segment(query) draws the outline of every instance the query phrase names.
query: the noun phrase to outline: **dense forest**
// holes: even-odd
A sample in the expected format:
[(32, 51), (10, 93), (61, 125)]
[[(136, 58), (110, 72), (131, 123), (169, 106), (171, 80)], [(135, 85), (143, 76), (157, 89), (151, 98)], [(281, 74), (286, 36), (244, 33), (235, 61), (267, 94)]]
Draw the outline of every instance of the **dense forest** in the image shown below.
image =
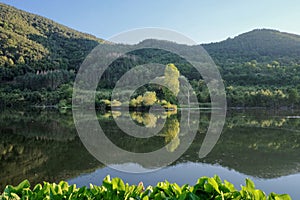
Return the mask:
[[(106, 42), (91, 35), (79, 32), (37, 15), (31, 14), (0, 3), (0, 107), (33, 106), (55, 106), (64, 107), (71, 104), (72, 92), (72, 85), (77, 72), (84, 59), (96, 46)], [(228, 106), (233, 107), (299, 107), (300, 97), (300, 36), (267, 29), (257, 29), (226, 40), (221, 42), (206, 44), (202, 45), (217, 65), (223, 79), (226, 90)], [(113, 62), (105, 72), (99, 84), (96, 101), (96, 105), (105, 99), (110, 99), (112, 89), (119, 78), (130, 69), (137, 65), (154, 62), (166, 65), (174, 62), (181, 75), (186, 77), (196, 92), (198, 99), (202, 104), (210, 101), (210, 97), (205, 83), (202, 78), (189, 63), (177, 55), (157, 49), (148, 49), (146, 50), (138, 50), (130, 53), (135, 58), (126, 57), (120, 58)], [(133, 98), (135, 98), (148, 90), (155, 91), (159, 98), (160, 93), (157, 88), (150, 85), (142, 88)], [(165, 100), (176, 103), (173, 98)]]
[(203, 46), (214, 60), (219, 67), (227, 89), (227, 97), (229, 105), (248, 106), (266, 106), (277, 107), (283, 105), (295, 106), (299, 101), (300, 79), (300, 36), (292, 34), (280, 32), (275, 30), (262, 29), (258, 29), (240, 35), (232, 39), (228, 39), (218, 43), (205, 44)]
[[(77, 70), (84, 59), (93, 48), (103, 41), (91, 35), (76, 31), (47, 19), (43, 17), (25, 12), (4, 4), (0, 4), (0, 81), (1, 85), (0, 90), (0, 106), (25, 105), (53, 105), (58, 104), (60, 100), (69, 98), (72, 93), (71, 85)], [(68, 94), (67, 90), (71, 90)]]

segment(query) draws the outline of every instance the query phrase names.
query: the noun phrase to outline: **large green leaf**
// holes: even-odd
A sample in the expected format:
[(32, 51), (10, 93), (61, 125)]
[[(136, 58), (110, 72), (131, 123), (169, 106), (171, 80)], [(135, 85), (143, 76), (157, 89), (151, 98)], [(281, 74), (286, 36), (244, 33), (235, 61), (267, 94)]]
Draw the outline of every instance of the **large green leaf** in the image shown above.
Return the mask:
[(246, 187), (249, 189), (255, 189), (255, 185), (253, 181), (248, 178), (246, 178)]
[(209, 178), (207, 182), (208, 183), (204, 185), (206, 191), (210, 192), (214, 192), (215, 191), (220, 194), (219, 186), (217, 182), (214, 178)]
[(123, 181), (124, 180), (122, 180), (119, 178), (113, 178), (112, 181), (111, 180), (113, 190), (125, 191), (125, 185)]
[(43, 186), (38, 183), (31, 191), (29, 182), (26, 180), (22, 182), (17, 186), (7, 186), (1, 195), (0, 200), (18, 199), (31, 200), (31, 199), (56, 200), (66, 199), (71, 200), (84, 199), (125, 200), (166, 200), (164, 199), (173, 200), (198, 200), (202, 199), (219, 200), (291, 200), (290, 196), (286, 194), (278, 194), (272, 193), (267, 197), (263, 191), (256, 189), (254, 184), (250, 179), (246, 179), (246, 184), (240, 191), (236, 190), (232, 184), (225, 180), (223, 184), (222, 180), (217, 175), (212, 178), (204, 177), (200, 178), (195, 186), (184, 185), (181, 187), (175, 183), (170, 183), (167, 181), (158, 183), (155, 187), (150, 186), (145, 190), (142, 184), (134, 185), (124, 184), (123, 180), (119, 178), (113, 178), (112, 181), (108, 175), (103, 181), (102, 186), (90, 185), (90, 188), (82, 187), (77, 189), (75, 185), (70, 185), (66, 182), (60, 182), (59, 184), (44, 182)]

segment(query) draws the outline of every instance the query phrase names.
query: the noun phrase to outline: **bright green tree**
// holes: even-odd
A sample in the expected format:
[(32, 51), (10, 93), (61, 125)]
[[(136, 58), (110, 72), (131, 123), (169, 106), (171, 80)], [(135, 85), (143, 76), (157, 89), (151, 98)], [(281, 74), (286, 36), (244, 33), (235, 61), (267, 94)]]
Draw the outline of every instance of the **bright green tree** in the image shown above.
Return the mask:
[(178, 70), (174, 64), (168, 64), (165, 69), (164, 76), (164, 85), (167, 86), (162, 89), (164, 95), (164, 99), (173, 104), (176, 104), (176, 98), (178, 94), (180, 89), (179, 84), (180, 84), (179, 80), (180, 74)]
[(168, 64), (167, 66), (166, 64), (165, 73), (164, 71), (165, 78), (164, 80), (167, 87), (175, 96), (177, 96), (179, 92), (179, 80), (180, 74), (178, 70), (174, 64)]
[(150, 106), (154, 104), (157, 100), (156, 94), (157, 93), (148, 91), (144, 93), (143, 98), (143, 104), (146, 106)]

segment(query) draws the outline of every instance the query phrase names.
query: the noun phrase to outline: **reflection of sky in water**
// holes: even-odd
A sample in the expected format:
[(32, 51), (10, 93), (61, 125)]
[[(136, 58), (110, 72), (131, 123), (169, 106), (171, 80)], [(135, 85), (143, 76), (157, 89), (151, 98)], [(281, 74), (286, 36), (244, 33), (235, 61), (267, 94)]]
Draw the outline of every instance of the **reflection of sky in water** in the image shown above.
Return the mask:
[[(293, 200), (300, 196), (300, 190), (298, 189), (300, 182), (300, 174), (290, 175), (274, 179), (262, 179), (256, 178), (242, 174), (234, 170), (230, 170), (226, 168), (217, 165), (213, 165), (198, 163), (194, 163), (190, 162), (188, 163), (184, 163), (178, 164), (174, 166), (170, 166), (154, 172), (138, 174), (134, 174), (117, 171), (108, 167), (100, 169), (88, 174), (82, 175), (76, 178), (67, 181), (71, 184), (77, 184), (77, 186), (89, 186), (90, 183), (98, 185), (101, 185), (104, 178), (108, 173), (113, 177), (119, 177), (130, 184), (138, 184), (141, 180), (145, 186), (151, 185), (155, 185), (161, 181), (167, 180), (170, 182), (175, 182), (181, 185), (188, 183), (192, 185), (195, 184), (198, 178), (203, 176), (207, 176), (211, 177), (215, 175), (215, 174), (220, 175), (222, 180), (227, 180), (234, 184), (237, 189), (240, 189), (240, 185), (244, 185), (247, 177), (253, 180), (257, 188), (263, 190), (267, 194), (273, 192), (281, 194), (285, 193), (290, 194)], [(141, 166), (134, 164), (122, 164), (126, 168), (138, 169), (142, 167)]]
[[(152, 173), (140, 174), (131, 174), (117, 171), (106, 167), (101, 169), (102, 164), (96, 161), (87, 151), (80, 141), (76, 139), (76, 133), (71, 112), (63, 114), (47, 111), (39, 112), (26, 112), (22, 114), (18, 112), (7, 111), (1, 114), (0, 139), (0, 152), (8, 152), (13, 147), (12, 152), (2, 155), (0, 175), (1, 179), (0, 186), (3, 190), (6, 184), (16, 185), (27, 177), (31, 181), (32, 185), (45, 180), (50, 182), (68, 179), (70, 183), (74, 183), (78, 185), (101, 184), (104, 177), (109, 174), (113, 177), (120, 177), (131, 184), (136, 184), (143, 180), (145, 185), (154, 185), (159, 181), (169, 180), (171, 182), (177, 182), (181, 185), (185, 183), (194, 184), (199, 177), (217, 174), (222, 178), (234, 183), (238, 189), (247, 176), (253, 180), (258, 188), (263, 190), (267, 193), (273, 192), (290, 194), (295, 200), (300, 194), (298, 187), (300, 180), (300, 126), (299, 111), (277, 111), (247, 110), (228, 113), (224, 130), (217, 144), (208, 156), (203, 159), (199, 159), (198, 154), (204, 138), (209, 120), (209, 113), (201, 112), (199, 131), (192, 145), (174, 166), (167, 167)], [(126, 116), (120, 112), (114, 116), (136, 119), (137, 124), (151, 128), (166, 123), (162, 132), (156, 137), (150, 139), (132, 140), (122, 133), (115, 124), (110, 113), (99, 116), (99, 123), (106, 127), (108, 137), (118, 145), (129, 151), (148, 152), (152, 149), (160, 148), (168, 143), (170, 137), (178, 136), (181, 141), (188, 132), (183, 131), (188, 128), (180, 124), (180, 134), (177, 129), (173, 129), (177, 123), (176, 115), (156, 112), (152, 115), (145, 113), (131, 113)], [(122, 164), (127, 161), (118, 160), (119, 166), (136, 171), (144, 168), (135, 164)], [(27, 169), (29, 161), (31, 169)], [(175, 142), (174, 149), (178, 146)]]

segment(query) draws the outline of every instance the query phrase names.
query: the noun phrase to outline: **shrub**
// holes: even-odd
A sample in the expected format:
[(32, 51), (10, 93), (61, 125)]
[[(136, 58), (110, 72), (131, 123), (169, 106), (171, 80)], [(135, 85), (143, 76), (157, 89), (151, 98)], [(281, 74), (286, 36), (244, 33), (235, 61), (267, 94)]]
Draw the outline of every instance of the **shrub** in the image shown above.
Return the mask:
[(217, 175), (212, 178), (206, 177), (201, 177), (193, 187), (187, 184), (180, 186), (175, 183), (164, 182), (160, 182), (155, 186), (150, 186), (145, 189), (142, 183), (135, 185), (126, 184), (119, 178), (110, 179), (108, 175), (103, 181), (102, 186), (90, 185), (89, 189), (88, 187), (77, 188), (76, 185), (70, 185), (66, 182), (62, 181), (58, 184), (44, 182), (43, 185), (38, 184), (31, 189), (29, 181), (25, 180), (15, 187), (8, 185), (0, 197), (0, 199), (101, 199), (108, 200), (112, 199), (119, 200), (127, 200), (139, 199), (144, 200), (157, 199), (161, 200), (166, 199), (189, 199), (198, 200), (202, 199), (219, 200), (229, 200), (233, 199), (250, 200), (291, 200), (290, 196), (286, 194), (281, 195), (273, 193), (267, 196), (263, 191), (256, 189), (254, 184), (250, 179), (246, 179), (246, 185), (242, 187), (240, 191), (235, 189), (234, 185), (225, 180), (224, 183)]

